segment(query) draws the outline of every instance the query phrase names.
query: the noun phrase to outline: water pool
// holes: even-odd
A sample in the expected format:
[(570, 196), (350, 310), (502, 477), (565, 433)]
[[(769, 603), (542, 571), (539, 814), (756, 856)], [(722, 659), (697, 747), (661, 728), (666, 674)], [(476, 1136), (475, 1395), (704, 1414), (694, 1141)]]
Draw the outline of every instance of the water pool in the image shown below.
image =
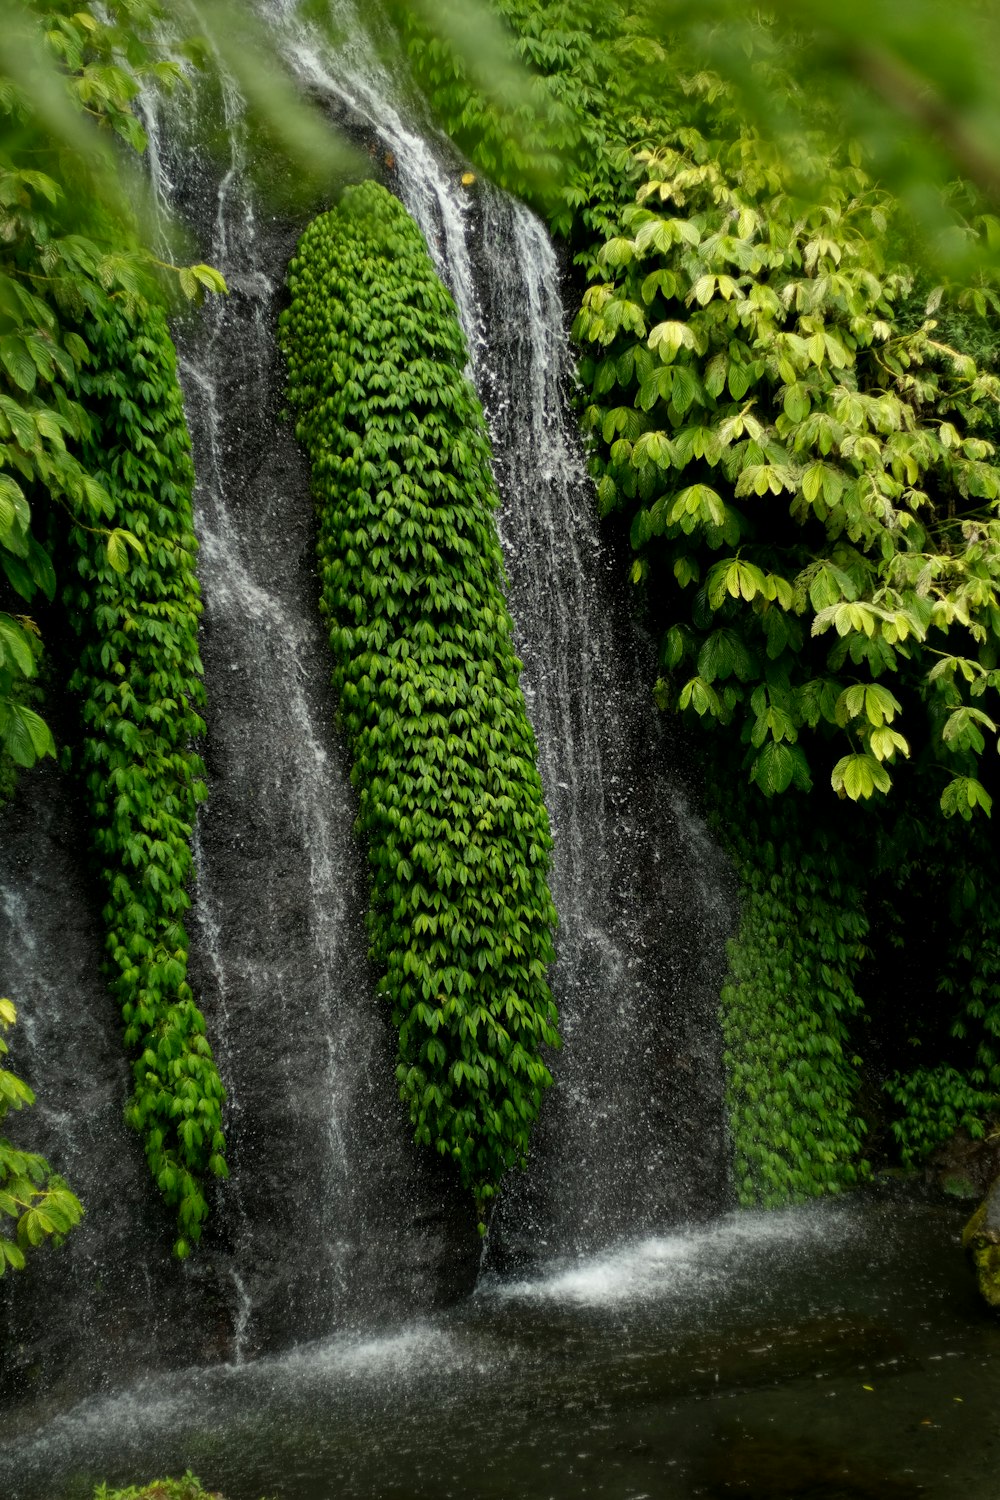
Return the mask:
[(931, 1496), (938, 1500), (994, 1500), (1000, 1492), (1000, 1320), (981, 1305), (957, 1244), (964, 1212), (950, 1205), (860, 1198), (767, 1214), (737, 1214), (684, 1232), (638, 1241), (587, 1261), (553, 1262), (520, 1282), (486, 1282), (471, 1301), (436, 1317), (378, 1332), (349, 1332), (246, 1365), (185, 1370), (51, 1414), (21, 1412), (0, 1456), (0, 1494), (7, 1500), (88, 1500), (95, 1480), (133, 1481), (190, 1468), (232, 1500), (479, 1500), (564, 1500), (585, 1495), (631, 1500), (740, 1496), (753, 1500)]

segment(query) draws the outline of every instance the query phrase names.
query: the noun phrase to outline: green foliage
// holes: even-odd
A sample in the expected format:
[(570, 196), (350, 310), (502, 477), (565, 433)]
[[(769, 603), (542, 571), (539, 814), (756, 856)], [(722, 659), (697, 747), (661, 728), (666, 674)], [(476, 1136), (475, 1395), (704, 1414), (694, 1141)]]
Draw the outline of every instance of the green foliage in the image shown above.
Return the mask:
[(143, 1135), (150, 1171), (178, 1217), (177, 1255), (199, 1239), (207, 1211), (206, 1178), (226, 1175), (221, 1115), (224, 1092), (186, 975), (188, 942), (182, 919), (189, 905), (190, 842), (198, 803), (204, 795), (201, 764), (190, 743), (205, 731), (197, 709), (204, 699), (196, 629), (200, 611), (191, 505), (193, 472), (172, 343), (161, 310), (150, 305), (132, 312), (113, 308), (84, 325), (92, 367), (81, 383), (91, 417), (82, 457), (110, 500), (113, 529), (106, 535), (78, 525), (69, 533), (67, 615), (80, 640), (79, 664), (69, 687), (83, 699), (82, 769), (90, 800), (94, 839), (105, 885), (108, 965), (126, 1025), (125, 1039), (135, 1056), (128, 1120)]
[[(12, 678), (8, 690), (9, 700), (31, 708), (37, 713), (41, 709), (44, 695), (39, 679)], [(0, 810), (12, 799), (16, 788), (21, 767), (7, 750), (0, 745)], [(40, 643), (36, 643), (36, 649), (40, 649)]]
[(170, 1478), (153, 1481), (147, 1484), (112, 1490), (105, 1484), (98, 1485), (94, 1492), (94, 1500), (224, 1500), (217, 1492), (206, 1491), (202, 1486), (201, 1481), (188, 1470), (182, 1478)]
[[(969, 248), (961, 233), (955, 234), (954, 204), (956, 179), (964, 179), (958, 195), (965, 199), (970, 182), (995, 208), (1000, 202), (1000, 94), (994, 62), (1000, 42), (1000, 21), (995, 6), (978, 0), (955, 9), (934, 0), (916, 0), (902, 7), (896, 0), (773, 0), (764, 11), (729, 0), (705, 0), (696, 7), (679, 0), (649, 0), (648, 21), (661, 34), (669, 32), (692, 59), (692, 72), (712, 68), (735, 90), (742, 118), (753, 120), (772, 140), (792, 139), (815, 125), (818, 100), (835, 103), (842, 135), (861, 141), (874, 174), (902, 200), (915, 221), (917, 240), (929, 256), (953, 260)], [(747, 59), (764, 55), (779, 58), (785, 76), (777, 89)], [(983, 247), (995, 270), (998, 241)]]
[[(152, 21), (155, 8), (134, 0), (102, 9), (83, 5), (71, 14), (64, 5), (21, 5), (6, 20), (4, 67), (17, 70), (0, 76), (0, 561), (6, 581), (8, 610), (0, 614), (0, 743), (15, 765), (26, 767), (55, 749), (47, 725), (25, 701), (21, 685), (35, 675), (41, 647), (36, 625), (23, 610), (39, 594), (52, 601), (57, 586), (49, 547), (32, 530), (31, 503), (43, 494), (74, 522), (102, 530), (111, 512), (111, 500), (78, 455), (89, 428), (89, 415), (80, 400), (80, 374), (90, 355), (74, 326), (83, 309), (93, 310), (113, 296), (130, 301), (149, 280), (128, 232), (108, 218), (106, 204), (115, 178), (113, 160), (92, 121), (141, 150), (145, 139), (131, 109), (141, 71), (151, 59), (135, 30)], [(155, 64), (173, 77), (173, 65)]]
[(903, 1115), (891, 1124), (905, 1166), (915, 1166), (962, 1128), (973, 1139), (982, 1139), (1000, 1111), (1000, 1094), (983, 1090), (950, 1065), (943, 1064), (932, 1068), (920, 1068), (905, 1076), (896, 1074), (884, 1084), (887, 1094)]
[(280, 323), (297, 434), (309, 453), (320, 521), (319, 549), (323, 609), (329, 620), (335, 681), (360, 796), (359, 828), (367, 842), (372, 883), (369, 923), (373, 957), (399, 1033), (398, 1079), (418, 1140), (454, 1159), (482, 1210), (505, 1170), (525, 1160), (529, 1130), (551, 1078), (539, 1049), (557, 1044), (555, 1011), (545, 979), (555, 915), (547, 885), (551, 841), (502, 587), (502, 560), (491, 512), (497, 502), (482, 412), (463, 373), (467, 356), (452, 302), (436, 277), (420, 233), (395, 198), (368, 182), (308, 228), (289, 267), (291, 305)]
[(810, 834), (803, 808), (784, 809), (780, 817), (762, 805), (755, 810), (749, 789), (742, 797), (739, 817), (722, 830), (736, 857), (743, 890), (740, 932), (730, 947), (730, 969), (721, 993), (728, 1105), (734, 1162), (734, 1183), (741, 1204), (771, 1206), (853, 1186), (868, 1175), (868, 1165), (860, 1156), (865, 1126), (856, 1111), (859, 1060), (850, 1046), (850, 1023), (862, 1007), (855, 986), (868, 932), (861, 891), (841, 868), (833, 840)]
[(458, 52), (442, 29), (407, 5), (402, 7), (402, 26), (415, 75), (449, 134), (481, 169), (500, 185), (537, 203), (559, 235), (572, 242), (583, 265), (591, 264), (598, 244), (617, 227), (620, 210), (633, 196), (637, 173), (633, 155), (637, 145), (655, 139), (661, 114), (660, 97), (669, 77), (667, 54), (630, 7), (611, 0), (558, 0), (541, 7), (529, 0), (496, 0), (495, 9), (508, 25), (510, 54), (527, 70), (527, 83), (512, 100), (492, 96), (477, 78), (471, 58)]
[[(20, 1150), (0, 1135), (0, 1278), (10, 1269), (24, 1269), (26, 1252), (48, 1241), (58, 1245), (67, 1233), (80, 1222), (83, 1212), (80, 1202), (41, 1156)], [(0, 1065), (0, 1124), (10, 1110), (18, 1111), (35, 1103), (33, 1091), (20, 1078)], [(16, 1009), (9, 999), (0, 998), (0, 1030), (5, 1032), (16, 1022)], [(7, 1044), (0, 1035), (0, 1059), (8, 1054)]]
[[(848, 1184), (862, 1171), (857, 1068), (847, 1029), (870, 977), (864, 913), (877, 901), (907, 902), (904, 871), (918, 858), (888, 820), (852, 819), (854, 850), (811, 784), (818, 771), (843, 801), (880, 805), (895, 779), (919, 821), (928, 805), (965, 824), (990, 807), (996, 779), (985, 753), (996, 737), (998, 512), (996, 347), (982, 316), (997, 309), (990, 278), (950, 291), (899, 263), (896, 205), (864, 169), (860, 152), (831, 144), (845, 135), (822, 90), (799, 87), (810, 59), (749, 15), (712, 39), (716, 61), (728, 47), (730, 88), (692, 50), (665, 60), (659, 7), (592, 6), (587, 0), (540, 7), (499, 0), (535, 91), (515, 115), (497, 108), (443, 41), (410, 25), (410, 56), (442, 120), (479, 165), (542, 206), (594, 280), (578, 320), (584, 412), (602, 511), (629, 526), (636, 554), (633, 573), (664, 633), (659, 701), (706, 731), (709, 773), (727, 792), (716, 821), (743, 877), (743, 921), (723, 999), (737, 1182), (746, 1201), (769, 1202)], [(973, 1071), (984, 1077), (993, 1065), (992, 970), (971, 913), (937, 941), (951, 950), (939, 983), (959, 1004), (955, 1027), (979, 1038)], [(754, 89), (762, 119), (789, 108), (797, 127), (776, 146), (744, 121)], [(962, 868), (963, 845), (940, 851), (944, 884)], [(734, 741), (751, 787), (733, 801)], [(779, 794), (787, 794), (805, 826), (790, 821)]]
[[(140, 152), (146, 139), (131, 107), (141, 84), (170, 86), (180, 77), (177, 64), (164, 58), (156, 32), (165, 12), (152, 0), (74, 8), (37, 2), (19, 8), (4, 39), (3, 66), (19, 67), (0, 81), (0, 555), (8, 590), (4, 603), (57, 597), (56, 561), (69, 566), (62, 592), (82, 648), (71, 688), (83, 697), (83, 761), (107, 899), (109, 965), (137, 1061), (129, 1119), (143, 1133), (151, 1171), (179, 1218), (178, 1255), (198, 1239), (207, 1210), (203, 1178), (224, 1173), (220, 1083), (186, 977), (187, 941), (183, 926), (195, 806), (203, 791), (189, 742), (204, 729), (195, 709), (202, 696), (197, 641), (198, 598), (190, 504), (191, 466), (173, 354), (164, 318), (166, 272), (184, 298), (225, 289), (221, 276), (207, 266), (165, 267), (137, 245), (124, 158), (106, 147), (109, 134)], [(54, 748), (50, 732), (29, 701), (41, 647), (36, 624), (15, 606), (0, 618), (0, 738), (9, 764), (26, 767)]]
[[(801, 140), (798, 159), (777, 160), (745, 129), (715, 139), (688, 127), (656, 153), (642, 153), (647, 179), (626, 219), (628, 233), (608, 241), (601, 252), (607, 279), (589, 289), (575, 331), (594, 351), (582, 366), (601, 505), (630, 515), (636, 581), (672, 578), (660, 695), (689, 715), (729, 724), (747, 748), (748, 775), (769, 795), (809, 783), (818, 759), (839, 796), (858, 801), (889, 791), (891, 765), (916, 750), (933, 778), (943, 812), (967, 818), (992, 802), (977, 769), (987, 741), (996, 744), (996, 712), (986, 699), (999, 686), (1000, 478), (990, 441), (979, 434), (1000, 399), (1000, 381), (936, 338), (933, 319), (906, 333), (892, 321), (911, 278), (884, 253), (890, 207), (859, 168), (846, 160), (834, 176), (823, 139)], [(792, 185), (815, 174), (822, 159), (830, 185), (822, 209), (797, 198)]]
[(979, 823), (971, 830), (962, 829), (963, 838), (933, 843), (920, 856), (921, 880), (931, 880), (939, 911), (927, 921), (942, 957), (935, 980), (940, 1012), (951, 1020), (945, 1056), (949, 1075), (961, 1076), (967, 1089), (995, 1094), (1000, 1092), (1000, 897), (995, 876), (995, 854), (989, 830)]

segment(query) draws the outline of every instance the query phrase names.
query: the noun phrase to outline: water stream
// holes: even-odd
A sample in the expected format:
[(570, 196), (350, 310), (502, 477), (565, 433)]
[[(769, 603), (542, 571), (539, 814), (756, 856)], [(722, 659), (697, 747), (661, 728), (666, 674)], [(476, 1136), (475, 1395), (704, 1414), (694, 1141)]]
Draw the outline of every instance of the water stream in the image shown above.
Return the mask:
[(712, 1015), (731, 910), (723, 897), (720, 863), (682, 801), (668, 743), (649, 696), (652, 665), (617, 596), (619, 571), (603, 546), (570, 398), (572, 377), (561, 269), (545, 228), (527, 208), (484, 183), (463, 185), (464, 164), (423, 120), (407, 119), (404, 60), (382, 39), (377, 51), (351, 0), (336, 0), (336, 45), (298, 18), (294, 4), (265, 6), (276, 46), (313, 97), (326, 97), (375, 134), (393, 168), (393, 185), (422, 230), (439, 272), (453, 292), (470, 351), (470, 372), (487, 413), (502, 501), (499, 519), (515, 634), (556, 843), (553, 887), (560, 918), (554, 986), (565, 1043), (556, 1071), (558, 1080), (528, 1176), (511, 1184), (491, 1236), (494, 1253), (543, 1254), (554, 1246), (586, 1248), (715, 1206), (721, 1201), (724, 1175), (719, 1060)]

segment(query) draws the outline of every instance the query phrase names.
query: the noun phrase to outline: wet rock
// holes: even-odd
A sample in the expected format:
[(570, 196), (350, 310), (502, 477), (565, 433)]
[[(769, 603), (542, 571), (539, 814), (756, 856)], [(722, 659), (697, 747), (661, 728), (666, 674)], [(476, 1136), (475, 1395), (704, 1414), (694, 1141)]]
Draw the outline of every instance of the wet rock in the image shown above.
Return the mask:
[(989, 1131), (983, 1139), (973, 1139), (963, 1130), (958, 1130), (947, 1142), (929, 1157), (924, 1173), (929, 1186), (935, 1187), (953, 1197), (982, 1199), (1000, 1173), (1000, 1131)]
[(981, 1294), (990, 1306), (1000, 1308), (1000, 1176), (998, 1176), (983, 1202), (970, 1219), (963, 1232), (963, 1243), (975, 1269)]

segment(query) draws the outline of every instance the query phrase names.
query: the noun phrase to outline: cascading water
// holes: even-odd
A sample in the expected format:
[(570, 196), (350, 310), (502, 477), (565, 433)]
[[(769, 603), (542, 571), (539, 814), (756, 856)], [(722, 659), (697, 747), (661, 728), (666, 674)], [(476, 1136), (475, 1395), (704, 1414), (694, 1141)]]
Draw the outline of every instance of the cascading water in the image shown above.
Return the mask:
[(334, 731), (328, 660), (318, 613), (308, 479), (287, 424), (277, 421), (282, 379), (274, 347), (275, 302), (295, 231), (257, 211), (248, 177), (246, 127), (240, 97), (226, 89), (221, 102), (230, 157), (221, 179), (205, 167), (201, 144), (171, 118), (160, 151), (160, 195), (174, 199), (232, 290), (179, 338), (181, 376), (198, 472), (196, 511), (205, 612), (203, 648), (211, 716), (206, 756), (210, 796), (199, 826), (194, 967), (230, 1098), (229, 1231), (241, 1353), (434, 1302), (443, 1286), (464, 1292), (474, 1281), (476, 1254), (469, 1207), (453, 1182), (413, 1153), (397, 1100), (390, 1040), (365, 961), (363, 865), (351, 833), (357, 807)]
[[(479, 1256), (471, 1207), (435, 1161), (411, 1145), (395, 1092), (392, 1040), (365, 961), (363, 860), (351, 836), (355, 802), (336, 735), (313, 563), (313, 525), (305, 464), (278, 413), (283, 395), (272, 330), (296, 227), (261, 208), (248, 179), (249, 138), (239, 94), (224, 87), (219, 102), (231, 154), (219, 173), (181, 115), (149, 116), (158, 195), (192, 225), (200, 256), (223, 269), (232, 291), (178, 331), (182, 379), (195, 450), (209, 731), (205, 752), (210, 792), (197, 835), (191, 970), (227, 1088), (230, 1171), (198, 1269), (169, 1263), (156, 1198), (120, 1118), (127, 1072), (116, 1056), (118, 1024), (99, 978), (97, 922), (82, 900), (81, 853), (60, 891), (39, 891), (22, 853), (4, 851), (2, 920), (20, 925), (20, 903), (32, 896), (21, 964), (4, 973), (26, 1020), (20, 1063), (53, 1106), (37, 1140), (95, 1208), (59, 1261), (66, 1320), (80, 1326), (80, 1298), (95, 1306), (94, 1336), (115, 1347), (119, 1323), (133, 1328), (137, 1362), (165, 1363), (280, 1347), (343, 1325), (371, 1324), (472, 1288)], [(412, 120), (395, 69), (386, 68), (349, 0), (336, 0), (337, 44), (312, 29), (288, 0), (260, 0), (275, 46), (305, 86), (379, 149), (456, 299), (493, 436), (511, 605), (555, 838), (554, 890), (561, 917), (554, 985), (565, 1039), (528, 1172), (505, 1191), (489, 1240), (495, 1262), (582, 1249), (715, 1206), (722, 1188), (720, 1069), (710, 1012), (728, 912), (704, 868), (704, 836), (683, 811), (648, 690), (651, 668), (616, 595), (612, 564), (602, 547), (568, 398), (571, 375), (557, 260), (543, 227), (523, 206), (479, 183), (470, 194), (450, 148)], [(79, 1101), (94, 1131), (64, 1120), (75, 1095), (64, 1068), (40, 1061), (67, 1029), (69, 1003), (34, 954), (75, 921), (82, 931), (77, 969), (101, 1043), (86, 1035), (65, 1056), (101, 1057), (100, 1102)], [(114, 1318), (92, 1287), (127, 1259), (151, 1271), (116, 1289)], [(21, 1292), (39, 1346), (41, 1269)], [(44, 818), (51, 783), (40, 779), (37, 818)]]
[[(363, 862), (350, 836), (354, 800), (335, 733), (312, 559), (312, 518), (304, 463), (278, 414), (281, 380), (270, 332), (296, 227), (261, 211), (244, 176), (249, 143), (237, 94), (222, 98), (232, 147), (220, 176), (179, 119), (157, 121), (158, 189), (194, 225), (200, 253), (223, 267), (234, 291), (177, 334), (198, 470), (211, 797), (197, 834), (192, 971), (229, 1092), (230, 1180), (196, 1260), (169, 1260), (170, 1224), (120, 1112), (128, 1083), (117, 1018), (100, 973), (100, 917), (87, 889), (81, 811), (70, 780), (50, 765), (24, 780), (0, 842), (0, 981), (20, 1006), (12, 1061), (38, 1088), (39, 1106), (14, 1125), (71, 1178), (89, 1215), (58, 1255), (39, 1253), (0, 1303), (7, 1396), (37, 1395), (66, 1374), (52, 1401), (124, 1385), (58, 1412), (40, 1400), (3, 1408), (2, 1500), (49, 1500), (193, 1468), (232, 1499), (404, 1500), (445, 1494), (530, 1500), (696, 1495), (993, 1496), (1000, 1332), (964, 1281), (954, 1246), (965, 1210), (886, 1197), (680, 1225), (714, 1203), (721, 1184), (720, 1070), (711, 1012), (730, 909), (714, 849), (669, 772), (670, 749), (649, 706), (647, 647), (632, 631), (597, 527), (567, 398), (571, 376), (555, 255), (541, 226), (525, 209), (479, 184), (468, 194), (448, 147), (417, 127), (347, 0), (337, 0), (342, 47), (310, 31), (293, 0), (258, 0), (279, 48), (312, 93), (329, 99), (385, 161), (457, 298), (494, 441), (511, 603), (556, 841), (554, 887), (562, 918), (553, 981), (566, 1038), (527, 1173), (509, 1181), (490, 1232), (492, 1264), (473, 1297), (430, 1315), (429, 1304), (472, 1283), (480, 1260), (468, 1203), (411, 1143), (394, 1094), (392, 1041), (365, 963)], [(510, 1276), (509, 1264), (536, 1255), (551, 1263)], [(616, 1237), (627, 1241), (595, 1256), (572, 1254)]]
[(556, 844), (553, 886), (560, 919), (554, 986), (565, 1043), (528, 1177), (510, 1183), (492, 1237), (494, 1252), (540, 1253), (592, 1247), (634, 1231), (717, 1206), (722, 1190), (721, 1080), (710, 1020), (730, 911), (716, 896), (722, 875), (716, 864), (705, 891), (690, 874), (693, 861), (705, 862), (705, 845), (679, 797), (669, 749), (648, 694), (653, 666), (615, 598), (615, 568), (603, 546), (569, 397), (572, 372), (557, 258), (543, 224), (521, 204), (484, 184), (472, 196), (462, 184), (462, 166), (445, 144), (404, 124), (399, 101), (402, 58), (388, 70), (364, 39), (367, 33), (352, 5), (337, 3), (337, 47), (303, 24), (289, 3), (269, 12), (277, 47), (313, 96), (331, 96), (377, 134), (393, 164), (397, 192), (422, 228), (440, 273), (452, 289), (470, 348), (471, 372), (487, 411), (503, 503), (500, 523), (517, 644)]
[[(543, 1120), (532, 1165), (524, 1179), (513, 1179), (501, 1207), (499, 1235), (530, 1255), (588, 1249), (717, 1207), (723, 1188), (719, 1065), (711, 1021), (729, 912), (726, 903), (704, 902), (692, 879), (693, 847), (682, 817), (674, 759), (650, 697), (654, 661), (630, 625), (615, 586), (620, 567), (604, 548), (569, 399), (572, 371), (556, 255), (541, 222), (523, 206), (494, 191), (485, 192), (482, 216), (481, 294), (486, 332), (475, 369), (489, 412), (504, 508), (501, 516), (512, 608), (556, 841), (554, 887), (561, 924), (553, 982), (566, 1040), (551, 1108)], [(722, 882), (717, 855), (708, 874), (714, 897)]]

